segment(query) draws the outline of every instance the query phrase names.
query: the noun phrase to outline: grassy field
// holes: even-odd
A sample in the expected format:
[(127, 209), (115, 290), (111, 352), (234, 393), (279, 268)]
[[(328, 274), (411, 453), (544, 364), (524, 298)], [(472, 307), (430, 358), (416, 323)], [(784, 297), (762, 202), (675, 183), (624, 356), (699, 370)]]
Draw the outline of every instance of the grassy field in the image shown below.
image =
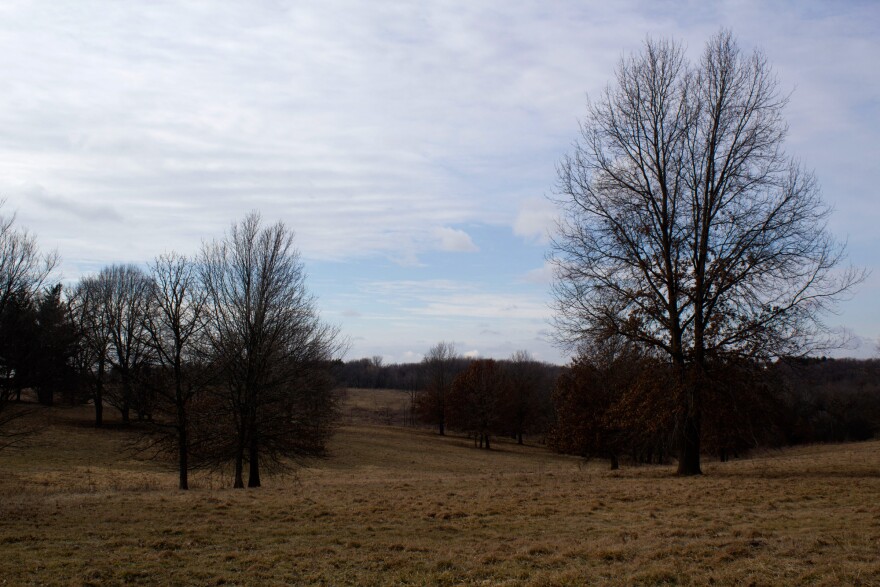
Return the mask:
[(296, 477), (269, 479), (261, 490), (232, 490), (220, 476), (196, 476), (191, 492), (177, 492), (175, 473), (159, 464), (126, 456), (127, 431), (91, 429), (88, 410), (55, 408), (34, 415), (47, 425), (25, 449), (0, 451), (0, 585), (213, 585), (358, 584), (511, 585), (654, 584), (880, 585), (880, 442), (801, 448), (728, 463), (707, 463), (702, 478), (677, 479), (671, 466), (645, 466), (610, 472), (606, 465), (555, 455), (540, 447), (501, 443), (490, 453), (474, 449), (466, 438), (440, 438), (427, 430), (371, 425), (369, 391), (350, 392), (345, 405), (366, 407), (366, 413), (352, 411), (330, 446), (331, 457), (301, 470)]

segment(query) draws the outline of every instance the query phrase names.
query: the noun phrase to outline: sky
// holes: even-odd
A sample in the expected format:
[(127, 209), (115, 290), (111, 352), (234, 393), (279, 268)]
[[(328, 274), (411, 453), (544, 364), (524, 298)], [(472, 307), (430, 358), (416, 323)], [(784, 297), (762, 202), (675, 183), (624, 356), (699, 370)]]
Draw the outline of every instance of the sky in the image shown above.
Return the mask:
[(612, 79), (617, 61), (640, 48), (647, 36), (676, 38), (697, 58), (707, 39), (722, 27), (730, 28), (745, 51), (764, 50), (784, 91), (789, 91), (787, 151), (816, 173), (825, 198), (835, 209), (829, 228), (848, 245), (849, 261), (873, 273), (826, 323), (852, 332), (854, 342), (840, 355), (875, 357), (880, 329), (880, 203), (875, 176), (880, 158), (880, 2), (770, 1), (690, 2), (480, 1), (364, 2), (354, 0), (121, 2), (4, 0), (0, 5), (0, 196), (6, 200), (2, 212), (37, 234), (43, 248), (57, 248), (64, 259), (57, 277), (68, 282), (115, 262), (145, 263), (164, 251), (192, 253), (254, 209), (268, 221), (282, 220), (293, 229), (323, 319), (339, 326), (351, 343), (346, 359), (379, 355), (387, 362), (418, 361), (436, 341), (451, 341), (462, 355), (503, 358), (522, 348), (541, 360), (563, 363), (570, 358), (552, 342), (548, 236), (556, 212), (552, 203), (557, 163), (572, 148), (589, 96), (597, 96)]

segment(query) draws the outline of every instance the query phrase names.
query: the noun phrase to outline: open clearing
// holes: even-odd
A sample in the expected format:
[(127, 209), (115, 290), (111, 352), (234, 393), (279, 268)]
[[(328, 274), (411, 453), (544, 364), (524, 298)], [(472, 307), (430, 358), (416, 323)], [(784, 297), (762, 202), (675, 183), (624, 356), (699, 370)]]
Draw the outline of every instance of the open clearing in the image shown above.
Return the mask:
[[(221, 476), (196, 475), (191, 492), (176, 491), (176, 473), (162, 464), (134, 458), (123, 451), (129, 431), (91, 429), (87, 408), (56, 408), (38, 411), (34, 421), (51, 423), (24, 448), (0, 453), (0, 584), (103, 585), (465, 584), (510, 585), (652, 584), (880, 585), (880, 442), (799, 448), (728, 463), (706, 463), (702, 478), (678, 479), (672, 466), (645, 466), (610, 472), (604, 464), (555, 455), (542, 448), (499, 442), (492, 452), (476, 450), (466, 438), (441, 438), (427, 430), (364, 424), (351, 416), (332, 441), (330, 459), (314, 463), (293, 478), (270, 478), (257, 490), (232, 490)], [(347, 399), (369, 412), (370, 403), (359, 390)], [(387, 393), (376, 405), (387, 409)]]

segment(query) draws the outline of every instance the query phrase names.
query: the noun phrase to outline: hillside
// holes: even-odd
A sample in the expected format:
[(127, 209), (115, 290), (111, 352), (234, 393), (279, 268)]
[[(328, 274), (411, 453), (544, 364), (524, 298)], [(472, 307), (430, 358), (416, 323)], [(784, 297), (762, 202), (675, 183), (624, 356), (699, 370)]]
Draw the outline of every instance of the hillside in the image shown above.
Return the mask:
[(441, 438), (427, 430), (370, 424), (372, 411), (399, 408), (394, 395), (353, 390), (342, 409), (345, 423), (333, 439), (328, 459), (312, 463), (295, 477), (271, 478), (258, 490), (232, 490), (223, 477), (196, 473), (191, 492), (177, 492), (175, 472), (158, 462), (140, 460), (124, 452), (132, 434), (119, 429), (94, 430), (85, 407), (41, 410), (30, 418), (43, 429), (22, 449), (0, 451), (0, 584), (98, 585), (277, 584), (480, 584), (543, 585), (598, 583), (623, 584), (880, 584), (880, 442), (817, 446), (764, 454), (749, 460), (706, 464), (703, 478), (674, 478), (672, 467), (652, 466), (607, 471), (605, 464), (556, 455), (540, 447), (500, 442), (491, 453), (474, 449), (467, 438)]

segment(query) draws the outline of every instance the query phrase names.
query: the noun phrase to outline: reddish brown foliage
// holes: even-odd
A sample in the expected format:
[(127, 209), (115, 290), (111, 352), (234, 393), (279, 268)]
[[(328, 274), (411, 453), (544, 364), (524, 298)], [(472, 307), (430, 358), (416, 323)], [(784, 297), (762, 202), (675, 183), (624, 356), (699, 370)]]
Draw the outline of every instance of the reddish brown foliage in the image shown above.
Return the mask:
[(454, 426), (473, 434), (481, 447), (490, 448), (490, 435), (498, 429), (500, 421), (500, 406), (508, 383), (501, 368), (493, 359), (473, 361), (467, 369), (457, 376), (453, 384), (449, 399), (450, 419)]

